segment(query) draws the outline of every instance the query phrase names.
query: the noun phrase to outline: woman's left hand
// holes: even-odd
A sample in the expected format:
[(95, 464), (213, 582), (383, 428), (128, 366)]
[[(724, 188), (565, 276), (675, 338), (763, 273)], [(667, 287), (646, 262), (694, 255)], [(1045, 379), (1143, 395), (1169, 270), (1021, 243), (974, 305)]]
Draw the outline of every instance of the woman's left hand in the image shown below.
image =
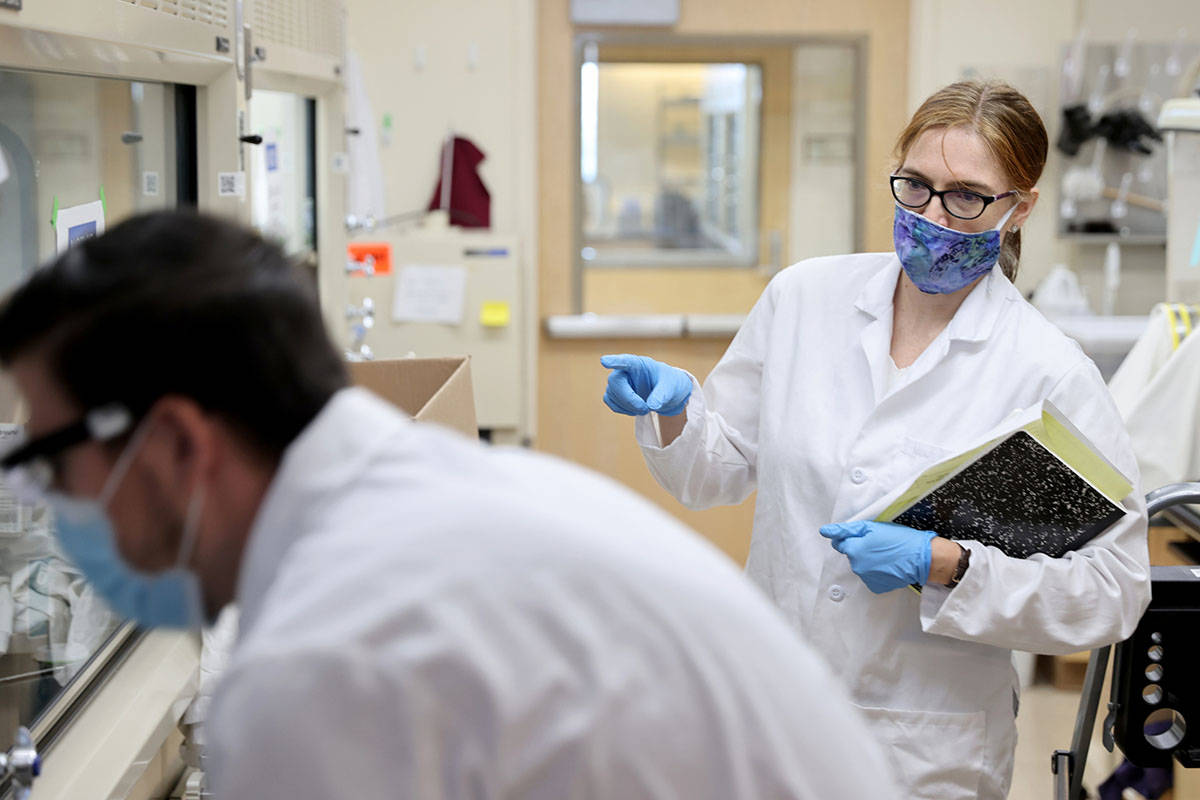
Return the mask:
[(855, 521), (826, 525), (820, 528), (821, 535), (831, 540), (832, 547), (848, 557), (852, 569), (873, 593), (882, 594), (911, 584), (922, 585), (928, 582), (932, 556), (931, 542), (937, 536), (933, 532), (916, 530), (900, 525), (870, 521)]

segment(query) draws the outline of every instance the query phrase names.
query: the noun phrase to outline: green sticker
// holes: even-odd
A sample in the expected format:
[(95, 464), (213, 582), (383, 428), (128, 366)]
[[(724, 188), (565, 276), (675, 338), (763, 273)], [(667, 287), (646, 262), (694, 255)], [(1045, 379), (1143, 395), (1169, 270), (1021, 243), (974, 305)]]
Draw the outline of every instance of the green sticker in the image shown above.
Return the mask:
[(382, 124), (384, 129), (389, 130), (393, 127), (393, 117), (391, 113), (386, 113), (383, 115)]
[(102, 205), (102, 211), (106, 218), (107, 217), (106, 198), (104, 188), (102, 184), (99, 189), (99, 193), (100, 201)]
[(52, 227), (56, 227), (58, 212), (58, 201), (57, 196), (53, 196), (52, 209), (50, 223)]

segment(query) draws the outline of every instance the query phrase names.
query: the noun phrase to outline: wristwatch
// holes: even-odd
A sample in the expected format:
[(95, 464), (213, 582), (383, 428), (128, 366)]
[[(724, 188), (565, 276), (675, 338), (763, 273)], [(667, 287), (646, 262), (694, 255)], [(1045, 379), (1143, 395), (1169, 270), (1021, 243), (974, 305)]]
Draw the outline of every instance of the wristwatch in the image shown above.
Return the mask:
[(954, 588), (959, 584), (968, 569), (971, 551), (967, 548), (960, 546), (961, 551), (953, 577), (946, 585), (949, 588)]

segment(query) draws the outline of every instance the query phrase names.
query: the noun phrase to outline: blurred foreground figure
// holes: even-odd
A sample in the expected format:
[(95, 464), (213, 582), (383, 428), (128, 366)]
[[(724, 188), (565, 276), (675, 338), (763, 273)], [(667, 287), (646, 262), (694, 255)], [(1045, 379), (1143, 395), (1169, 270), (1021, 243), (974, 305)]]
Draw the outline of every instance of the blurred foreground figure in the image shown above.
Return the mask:
[(242, 609), (240, 638), (213, 701), (207, 734), (211, 785), (217, 798), (613, 798), (896, 798), (884, 760), (828, 670), (727, 560), (683, 526), (622, 487), (567, 463), (521, 450), (490, 449), (439, 428), (411, 422), (394, 408), (348, 383), (339, 353), (326, 337), (316, 302), (277, 247), (232, 224), (184, 213), (159, 213), (135, 218), (74, 248), (35, 273), (0, 309), (0, 361), (12, 372), (31, 410), (26, 444), (2, 460), (9, 479), (51, 502), (63, 547), (117, 611), (150, 626), (199, 627), (233, 601)]

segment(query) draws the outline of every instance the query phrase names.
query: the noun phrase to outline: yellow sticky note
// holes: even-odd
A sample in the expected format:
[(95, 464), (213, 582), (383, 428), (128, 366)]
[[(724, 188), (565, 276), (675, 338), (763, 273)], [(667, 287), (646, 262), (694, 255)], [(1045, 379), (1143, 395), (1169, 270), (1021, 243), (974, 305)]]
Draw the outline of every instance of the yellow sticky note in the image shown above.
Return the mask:
[(511, 318), (510, 306), (508, 302), (494, 301), (482, 303), (480, 314), (480, 323), (485, 327), (497, 328), (506, 327), (510, 324)]

